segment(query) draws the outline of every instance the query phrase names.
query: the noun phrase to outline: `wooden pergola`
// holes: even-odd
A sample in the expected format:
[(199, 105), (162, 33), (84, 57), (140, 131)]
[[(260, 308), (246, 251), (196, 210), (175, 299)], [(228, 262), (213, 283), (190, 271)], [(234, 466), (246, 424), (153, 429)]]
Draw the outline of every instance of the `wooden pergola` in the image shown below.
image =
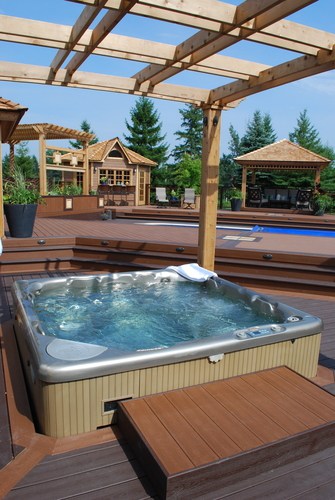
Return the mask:
[(320, 184), (320, 179), (321, 171), (330, 164), (330, 160), (306, 149), (286, 139), (282, 140), (241, 156), (235, 158), (236, 163), (242, 166), (242, 184), (241, 189), (243, 197), (242, 207), (245, 207), (247, 188), (247, 180), (248, 170), (252, 173), (251, 183), (255, 185), (257, 172), (266, 171), (306, 171), (314, 173), (314, 185)]
[[(89, 194), (89, 176), (87, 148), (89, 143), (96, 135), (89, 133), (53, 124), (45, 123), (37, 123), (35, 124), (28, 124), (18, 125), (8, 141), (11, 148), (11, 156), (14, 156), (14, 145), (22, 141), (39, 140), (39, 176), (40, 192), (43, 196), (47, 194), (47, 178), (46, 174), (47, 166), (46, 151), (48, 150), (57, 152), (60, 148), (63, 151), (74, 151), (65, 147), (57, 147), (46, 144), (46, 140), (54, 140), (75, 139), (83, 143), (82, 155), (83, 161), (81, 167), (72, 166), (71, 171), (83, 172), (83, 194)], [(57, 170), (63, 170), (67, 167), (57, 166)]]
[[(56, 24), (46, 21), (0, 16), (0, 40), (13, 43), (52, 48), (55, 52), (48, 66), (29, 64), (24, 59), (20, 62), (0, 61), (0, 80), (5, 81), (34, 83), (131, 94), (190, 103), (203, 109), (204, 120), (200, 226), (198, 263), (209, 269), (213, 268), (215, 251), (221, 111), (233, 108), (247, 96), (310, 76), (333, 69), (335, 61), (335, 35), (287, 20), (288, 16), (317, 2), (317, 0), (244, 0), (237, 6), (217, 0), (71, 0), (84, 6), (83, 11), (72, 26)], [(145, 20), (149, 18), (169, 23), (167, 30), (173, 23), (194, 29), (194, 34), (176, 46), (166, 44), (145, 38), (151, 33), (143, 22), (144, 37), (140, 39), (113, 33), (117, 26), (121, 28), (129, 16), (138, 16)], [(283, 50), (284, 62), (275, 66), (227, 56), (224, 50), (241, 42), (263, 44)], [(79, 69), (86, 60), (95, 56), (100, 56), (138, 62), (143, 65), (142, 69), (126, 77), (103, 73), (103, 69), (95, 73)], [(170, 80), (174, 76), (191, 70), (195, 75), (202, 73), (222, 78), (222, 84), (212, 89), (179, 85)]]

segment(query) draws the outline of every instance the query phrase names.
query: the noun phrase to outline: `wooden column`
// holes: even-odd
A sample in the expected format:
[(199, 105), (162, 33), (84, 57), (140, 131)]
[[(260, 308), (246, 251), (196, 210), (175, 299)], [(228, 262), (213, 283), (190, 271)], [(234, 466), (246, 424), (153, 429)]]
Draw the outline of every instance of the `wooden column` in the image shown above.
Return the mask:
[(317, 167), (317, 169), (315, 171), (315, 177), (314, 181), (315, 185), (319, 184), (321, 179), (321, 167)]
[(244, 208), (246, 204), (246, 198), (247, 180), (247, 168), (248, 167), (244, 166), (242, 168), (242, 181), (241, 190), (243, 198), (242, 203), (242, 207)]
[(11, 177), (14, 173), (15, 167), (15, 147), (14, 143), (10, 143), (10, 147), (9, 162), (9, 170)]
[(215, 110), (210, 108), (204, 110), (203, 142), (202, 151), (201, 197), (200, 202), (199, 234), (198, 241), (198, 264), (203, 267), (210, 270), (214, 270), (215, 258), (217, 210), (220, 151), (220, 132), (221, 110)]
[(39, 133), (39, 172), (40, 194), (46, 196), (47, 194), (47, 185), (46, 164), (46, 152), (45, 137), (44, 133)]
[(88, 195), (90, 187), (89, 186), (89, 171), (88, 150), (88, 143), (86, 140), (83, 144), (83, 164), (85, 172), (84, 171), (83, 180), (83, 195)]

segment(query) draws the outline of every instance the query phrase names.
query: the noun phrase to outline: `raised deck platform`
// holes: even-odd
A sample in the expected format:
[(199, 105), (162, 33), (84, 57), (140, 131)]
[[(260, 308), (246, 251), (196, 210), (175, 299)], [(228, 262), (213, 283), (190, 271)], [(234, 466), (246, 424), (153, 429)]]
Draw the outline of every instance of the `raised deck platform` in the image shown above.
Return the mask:
[(132, 400), (120, 402), (119, 427), (162, 498), (196, 498), (215, 493), (222, 488), (328, 448), (335, 445), (335, 397), (299, 375), (285, 367), (270, 370)]

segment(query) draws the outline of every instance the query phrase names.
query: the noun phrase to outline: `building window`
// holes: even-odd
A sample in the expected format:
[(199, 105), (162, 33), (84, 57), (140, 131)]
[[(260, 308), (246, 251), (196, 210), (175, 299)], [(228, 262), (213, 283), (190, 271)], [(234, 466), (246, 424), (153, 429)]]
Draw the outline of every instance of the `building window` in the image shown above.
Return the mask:
[(77, 186), (81, 186), (79, 187), (83, 188), (83, 173), (81, 172), (77, 172), (76, 176), (76, 180)]
[(100, 169), (99, 172), (99, 183), (101, 183), (101, 179), (107, 178), (107, 181), (109, 185), (126, 185), (130, 184), (130, 179), (131, 171), (129, 170), (114, 170)]
[(110, 151), (110, 154), (109, 152), (108, 157), (118, 158), (122, 158), (123, 156), (120, 151), (113, 149), (115, 150)]

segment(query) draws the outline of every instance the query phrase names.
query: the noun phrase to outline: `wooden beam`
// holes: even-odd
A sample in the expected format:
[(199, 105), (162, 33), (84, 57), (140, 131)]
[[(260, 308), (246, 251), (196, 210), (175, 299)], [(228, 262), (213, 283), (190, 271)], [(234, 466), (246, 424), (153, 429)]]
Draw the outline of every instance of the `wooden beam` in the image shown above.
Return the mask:
[(59, 69), (69, 55), (93, 21), (98, 15), (104, 6), (107, 0), (97, 0), (99, 5), (93, 6), (86, 6), (71, 30), (70, 40), (68, 41), (65, 49), (61, 49), (59, 50), (51, 63), (51, 69), (55, 72)]
[(69, 62), (66, 67), (69, 75), (71, 76), (87, 58), (108, 34), (123, 18), (129, 11), (136, 2), (138, 0), (122, 0), (122, 8), (118, 11), (108, 11), (98, 24), (94, 29), (92, 33), (91, 40), (89, 45), (88, 50), (83, 53), (77, 53)]
[[(335, 35), (290, 21), (281, 20), (255, 33), (251, 29), (247, 40), (270, 45), (300, 53), (315, 55), (315, 48), (328, 48), (335, 43)], [(200, 11), (203, 14), (203, 1), (199, 2), (194, 1), (187, 5), (187, 9), (183, 8), (183, 3), (180, 3), (180, 11), (174, 11), (165, 11), (161, 8), (157, 6), (151, 6), (149, 11), (144, 5), (137, 4), (132, 8), (131, 13), (137, 15), (184, 25), (197, 29), (207, 30), (217, 32), (221, 32), (223, 24), (233, 24), (234, 20), (235, 10), (227, 10), (226, 16), (223, 11), (218, 10), (224, 6), (223, 2), (216, 2), (220, 4), (214, 10), (206, 11), (206, 15), (198, 15)], [(108, 0), (106, 4), (106, 8), (117, 9), (119, 2), (116, 0)], [(94, 0), (71, 0), (83, 4), (94, 4)], [(226, 4), (227, 9), (236, 9), (236, 7)], [(239, 33), (230, 33), (231, 36), (238, 37)]]
[(66, 86), (74, 88), (79, 88), (100, 90), (138, 95), (193, 103), (199, 106), (207, 102), (209, 95), (209, 91), (205, 89), (169, 84), (161, 84), (151, 89), (147, 83), (142, 86), (138, 86), (136, 80), (129, 78), (106, 75), (77, 71), (75, 75), (72, 79), (68, 77), (66, 70), (62, 69), (58, 71), (56, 76), (50, 74), (50, 68), (39, 66), (14, 63), (10, 63), (2, 61), (0, 65), (0, 80), (7, 81), (30, 83), (35, 83)]
[[(58, 48), (62, 54), (66, 52), (66, 47), (73, 46), (73, 50), (79, 52), (85, 52), (89, 50), (89, 46), (92, 35), (92, 30), (87, 30), (76, 45), (72, 45), (72, 31), (70, 26), (58, 26), (54, 24), (17, 18), (11, 18), (3, 15), (0, 31), (0, 40), (47, 47)], [(175, 46), (158, 42), (119, 35), (110, 34), (93, 50), (92, 54), (124, 59), (132, 61), (163, 65), (167, 61), (173, 62), (176, 48)], [(198, 64), (194, 64), (188, 68), (192, 71), (196, 71), (234, 78), (245, 79), (249, 76), (258, 74), (269, 66), (240, 59), (221, 55), (213, 55)], [(56, 72), (60, 66), (55, 56), (50, 68)], [(20, 25), (20, 34), (17, 33), (17, 25)], [(192, 62), (190, 57), (183, 62)], [(183, 61), (178, 65), (182, 67)]]
[[(182, 70), (173, 64), (182, 61), (186, 56), (190, 56), (193, 65), (245, 38), (250, 34), (248, 30), (237, 30), (239, 35), (236, 39), (228, 36), (231, 30), (242, 26), (252, 18), (251, 29), (257, 31), (286, 16), (297, 10), (297, 5), (307, 5), (316, 0), (297, 0), (294, 4), (289, 0), (269, 0), (260, 2), (256, 0), (247, 0), (236, 8), (235, 22), (233, 26), (229, 25), (223, 27), (220, 33), (201, 31), (197, 33), (176, 47), (176, 54), (173, 63), (167, 63), (163, 66), (155, 66), (151, 65), (138, 73), (137, 78), (140, 85), (142, 82), (150, 80), (151, 85), (155, 85), (175, 75)], [(183, 70), (187, 69), (191, 64), (183, 62)]]
[(202, 151), (201, 197), (200, 202), (199, 232), (198, 241), (198, 264), (203, 267), (210, 270), (214, 270), (216, 239), (216, 225), (217, 215), (218, 193), (219, 170), (220, 154), (220, 134), (221, 112), (210, 108), (204, 110), (203, 144)]
[(316, 57), (312, 56), (303, 56), (291, 61), (279, 65), (260, 73), (259, 77), (251, 77), (248, 82), (235, 81), (230, 84), (220, 87), (211, 91), (210, 102), (215, 103), (220, 102), (221, 105), (226, 104), (230, 99), (234, 100), (244, 98), (250, 95), (285, 84), (326, 71), (328, 71), (335, 68), (335, 50), (330, 51), (320, 51)]

